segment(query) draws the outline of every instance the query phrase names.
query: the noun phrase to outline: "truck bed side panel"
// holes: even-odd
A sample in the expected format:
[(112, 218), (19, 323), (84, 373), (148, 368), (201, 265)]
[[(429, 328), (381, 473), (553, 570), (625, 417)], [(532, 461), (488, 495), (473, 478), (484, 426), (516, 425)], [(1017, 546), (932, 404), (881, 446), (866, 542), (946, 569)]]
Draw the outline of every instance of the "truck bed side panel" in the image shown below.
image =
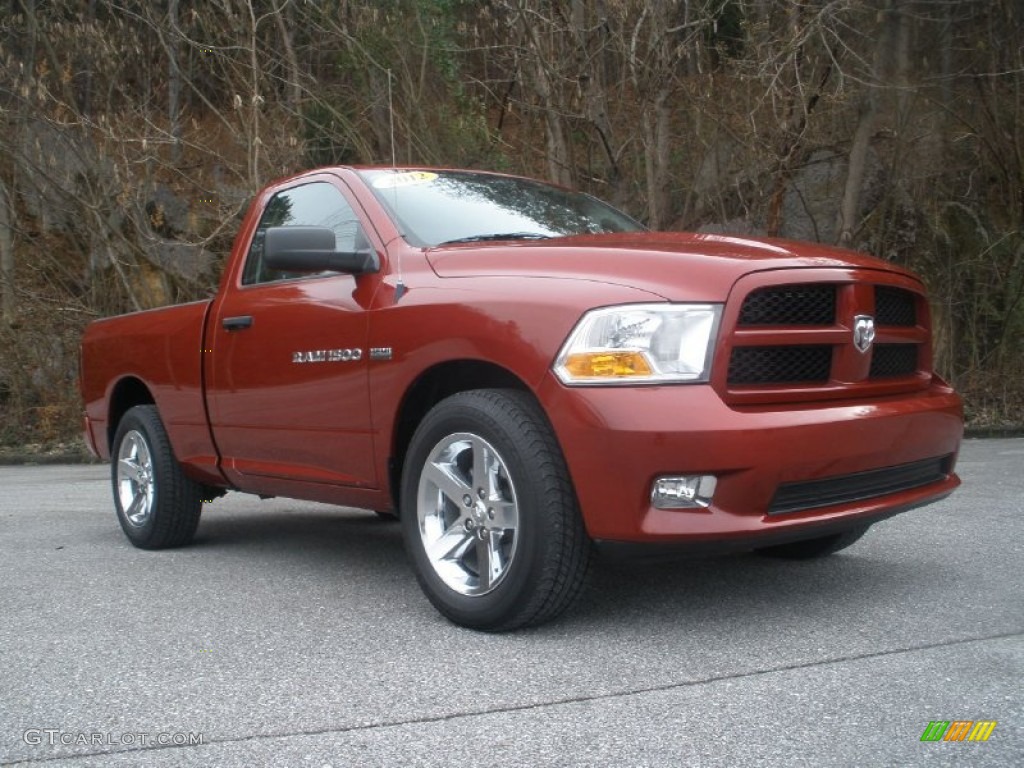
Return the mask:
[(159, 409), (176, 456), (190, 475), (201, 481), (224, 484), (217, 466), (217, 454), (210, 432), (205, 408), (202, 381), (203, 333), (209, 302), (204, 301), (131, 314), (99, 321), (89, 326), (82, 342), (82, 391), (86, 406), (87, 427), (102, 458), (110, 458), (110, 440), (118, 414), (109, 412), (116, 393), (133, 379), (145, 386)]

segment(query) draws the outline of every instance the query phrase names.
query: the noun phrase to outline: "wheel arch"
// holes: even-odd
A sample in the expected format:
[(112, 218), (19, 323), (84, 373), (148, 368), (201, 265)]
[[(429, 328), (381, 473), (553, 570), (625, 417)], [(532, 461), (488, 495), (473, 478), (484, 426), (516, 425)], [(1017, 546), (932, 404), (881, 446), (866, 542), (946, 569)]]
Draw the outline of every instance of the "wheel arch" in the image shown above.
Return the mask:
[(394, 509), (399, 510), (401, 478), (402, 469), (409, 444), (416, 429), (428, 412), (440, 401), (460, 392), (488, 388), (515, 389), (535, 396), (531, 388), (518, 376), (507, 368), (491, 362), (471, 359), (459, 359), (438, 363), (423, 371), (408, 387), (403, 396), (394, 422), (388, 464), (388, 486)]
[(114, 437), (121, 420), (126, 412), (133, 407), (140, 405), (155, 405), (155, 398), (147, 385), (139, 378), (132, 376), (126, 376), (118, 381), (112, 389), (108, 402), (107, 441), (108, 450), (112, 450)]

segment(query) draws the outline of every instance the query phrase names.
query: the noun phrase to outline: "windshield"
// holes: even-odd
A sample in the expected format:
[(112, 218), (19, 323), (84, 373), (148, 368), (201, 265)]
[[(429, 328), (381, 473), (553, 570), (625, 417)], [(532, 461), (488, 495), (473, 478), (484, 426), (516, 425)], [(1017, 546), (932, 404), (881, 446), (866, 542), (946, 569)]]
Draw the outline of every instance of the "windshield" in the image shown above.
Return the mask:
[(407, 239), (413, 245), (425, 247), (462, 242), (515, 239), (540, 239), (573, 235), (639, 231), (644, 227), (627, 215), (588, 195), (521, 178), (462, 171), (413, 171), (393, 169), (359, 171)]

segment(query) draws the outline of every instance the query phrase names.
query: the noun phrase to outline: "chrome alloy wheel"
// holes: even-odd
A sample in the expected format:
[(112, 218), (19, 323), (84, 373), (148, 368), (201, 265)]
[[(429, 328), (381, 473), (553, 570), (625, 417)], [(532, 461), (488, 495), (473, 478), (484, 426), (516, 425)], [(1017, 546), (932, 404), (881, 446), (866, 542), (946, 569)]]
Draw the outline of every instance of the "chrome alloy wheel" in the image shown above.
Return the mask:
[(427, 558), (433, 569), (447, 587), (463, 595), (480, 596), (493, 591), (505, 577), (515, 556), (518, 540), (519, 515), (515, 489), (505, 461), (492, 445), (477, 435), (469, 433), (455, 433), (443, 438), (431, 451), (420, 474), (417, 502), (418, 527)]
[(117, 457), (116, 486), (119, 502), (125, 518), (132, 526), (141, 527), (146, 524), (152, 512), (156, 490), (152, 455), (144, 436), (138, 430), (132, 430), (126, 434), (121, 442)]

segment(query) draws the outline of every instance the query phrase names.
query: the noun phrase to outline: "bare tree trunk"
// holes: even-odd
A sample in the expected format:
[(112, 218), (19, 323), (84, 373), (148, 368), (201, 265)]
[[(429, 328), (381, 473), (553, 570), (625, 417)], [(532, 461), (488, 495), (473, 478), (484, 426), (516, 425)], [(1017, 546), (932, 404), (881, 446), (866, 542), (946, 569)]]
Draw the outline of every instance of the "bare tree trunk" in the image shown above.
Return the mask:
[(877, 112), (877, 96), (869, 85), (859, 109), (859, 117), (849, 155), (847, 179), (844, 188), (844, 192), (839, 211), (839, 217), (836, 229), (838, 244), (849, 245), (852, 239), (860, 203), (860, 194), (864, 178), (870, 141), (874, 131)]
[[(874, 83), (867, 83), (858, 112), (858, 121), (849, 155), (848, 171), (836, 227), (838, 244), (847, 245), (851, 244), (856, 226), (871, 139), (874, 134), (878, 112), (878, 87), (890, 69), (889, 62), (906, 58), (906, 52), (893, 49), (908, 45), (907, 36), (902, 28), (904, 24), (901, 0), (888, 0), (882, 19), (882, 28), (879, 35), (874, 64)], [(901, 106), (905, 104), (905, 94), (900, 94), (898, 99)]]
[[(780, 80), (783, 84), (782, 100), (783, 117), (781, 123), (782, 142), (778, 152), (778, 164), (766, 219), (766, 232), (772, 236), (778, 236), (783, 223), (783, 203), (793, 164), (799, 149), (804, 125), (797, 116), (798, 95), (802, 78), (801, 65), (804, 59), (802, 38), (803, 10), (801, 6), (794, 4), (788, 7), (786, 15), (787, 34), (796, 46), (791, 59), (787, 58), (785, 71), (780, 73)], [(793, 127), (798, 124), (802, 125), (798, 131)]]
[(555, 108), (549, 104), (545, 109), (545, 131), (547, 151), (548, 173), (549, 179), (556, 183), (571, 186), (573, 182), (571, 169), (568, 164), (568, 143), (566, 139), (561, 116)]
[(569, 143), (566, 136), (562, 113), (563, 105), (557, 94), (547, 67), (549, 62), (557, 60), (555, 52), (545, 47), (539, 33), (535, 19), (527, 17), (523, 7), (519, 7), (519, 17), (530, 59), (528, 66), (534, 88), (543, 114), (548, 175), (550, 181), (568, 186), (573, 185), (573, 176), (571, 170), (569, 156)]
[(280, 8), (275, 1), (273, 15), (283, 45), (288, 75), (285, 90), (287, 105), (293, 109), (297, 108), (301, 98), (300, 70), (292, 39), (291, 31), (285, 17), (286, 11), (290, 16), (291, 6), (287, 4), (286, 8)]
[(649, 217), (648, 225), (653, 229), (660, 229), (670, 218), (670, 205), (668, 185), (670, 158), (670, 111), (668, 107), (670, 90), (663, 86), (656, 91), (652, 104), (643, 110), (642, 121), (645, 149), (645, 167), (648, 197)]
[(617, 153), (614, 148), (614, 135), (609, 115), (608, 90), (605, 73), (605, 52), (609, 43), (609, 30), (604, 0), (598, 0), (595, 4), (596, 22), (594, 26), (600, 39), (595, 52), (591, 52), (587, 33), (590, 26), (586, 11), (590, 4), (582, 0), (572, 0), (571, 11), (572, 24), (577, 46), (577, 69), (587, 117), (597, 133), (601, 148), (608, 164), (608, 175), (611, 186), (611, 200), (619, 204), (624, 196), (623, 178)]
[(396, 140), (390, 129), (394, 119), (393, 112), (394, 108), (391, 79), (392, 75), (390, 70), (382, 72), (374, 62), (367, 62), (367, 73), (374, 95), (370, 106), (372, 117), (371, 124), (377, 149), (377, 160), (384, 158), (389, 162), (396, 162), (397, 155)]
[(543, 111), (549, 180), (559, 184), (572, 185), (572, 175), (568, 166), (569, 151), (559, 107), (555, 100), (553, 90), (540, 50), (535, 49), (532, 64), (534, 72), (533, 82)]
[(15, 317), (15, 293), (14, 270), (13, 233), (12, 223), (7, 191), (5, 185), (0, 180), (0, 315), (7, 326), (13, 325)]
[(255, 190), (262, 186), (260, 170), (262, 140), (260, 133), (260, 112), (264, 99), (260, 92), (261, 79), (258, 57), (258, 23), (254, 7), (253, 0), (246, 0), (245, 5), (249, 15), (250, 27), (250, 35), (249, 46), (251, 79), (248, 174), (251, 187)]
[[(90, 61), (86, 64), (85, 77), (83, 87), (81, 112), (84, 116), (90, 117), (92, 112), (93, 70), (95, 65)], [(89, 0), (86, 9), (86, 13), (85, 17), (87, 25), (91, 26), (95, 23), (96, 17), (96, 0)]]
[[(665, 0), (652, 1), (645, 5), (634, 27), (630, 48), (629, 59), (634, 88), (642, 102), (640, 122), (644, 148), (644, 162), (648, 209), (648, 224), (653, 230), (664, 226), (671, 218), (668, 184), (670, 169), (670, 97), (675, 86), (673, 71), (678, 59), (675, 40), (668, 32), (671, 21), (671, 14), (676, 8)], [(639, 48), (638, 43), (645, 21), (650, 25), (646, 49)]]
[(180, 162), (182, 153), (181, 128), (180, 113), (181, 75), (179, 63), (180, 55), (179, 8), (179, 0), (168, 0), (168, 18), (171, 36), (167, 47), (168, 53), (168, 111), (169, 131), (172, 143), (171, 156), (171, 161), (176, 164)]

